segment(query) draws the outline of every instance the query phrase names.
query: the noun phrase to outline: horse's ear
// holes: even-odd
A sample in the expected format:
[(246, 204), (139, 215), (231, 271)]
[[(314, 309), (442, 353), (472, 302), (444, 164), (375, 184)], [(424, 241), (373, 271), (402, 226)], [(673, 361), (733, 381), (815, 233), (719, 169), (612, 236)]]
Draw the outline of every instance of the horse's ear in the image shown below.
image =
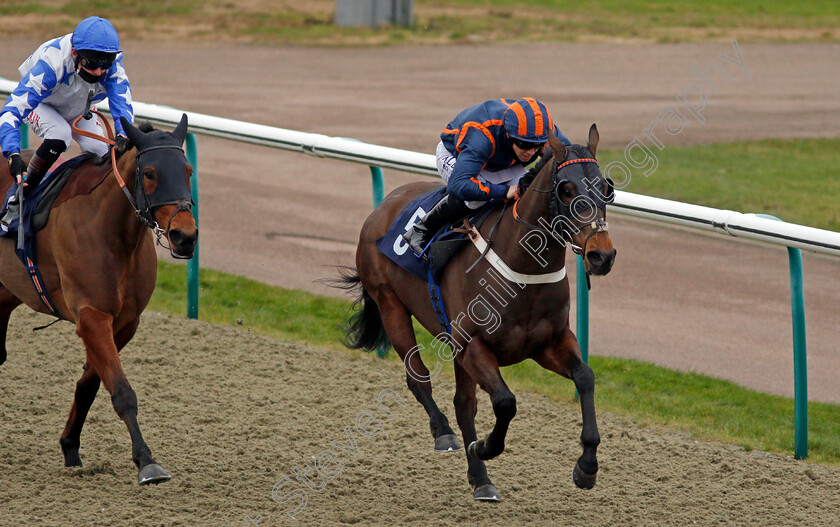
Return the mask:
[(599, 133), (597, 127), (595, 123), (593, 123), (590, 128), (589, 132), (588, 141), (587, 147), (594, 157), (596, 154), (596, 152), (599, 141)]
[(548, 139), (549, 144), (553, 152), (555, 157), (559, 162), (563, 162), (566, 158), (567, 152), (565, 145), (552, 133), (550, 133)]
[(120, 120), (123, 130), (125, 131), (128, 138), (134, 145), (139, 145), (142, 140), (144, 134), (130, 123), (126, 118), (121, 116)]
[(172, 133), (178, 140), (180, 144), (183, 144), (185, 140), (187, 132), (187, 115), (188, 114), (184, 113), (179, 123)]

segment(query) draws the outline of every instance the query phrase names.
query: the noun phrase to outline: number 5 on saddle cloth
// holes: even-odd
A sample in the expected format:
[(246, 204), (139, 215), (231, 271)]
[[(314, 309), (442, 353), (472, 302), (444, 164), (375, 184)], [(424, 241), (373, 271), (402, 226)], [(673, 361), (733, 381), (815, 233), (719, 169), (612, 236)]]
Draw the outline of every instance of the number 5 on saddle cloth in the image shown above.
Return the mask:
[[(470, 241), (466, 232), (453, 231), (448, 225), (435, 234), (428, 249), (429, 255), (428, 260), (417, 257), (405, 242), (402, 236), (415, 223), (437, 204), (446, 194), (446, 187), (441, 188), (416, 198), (401, 212), (383, 237), (379, 238), (376, 243), (380, 252), (405, 270), (423, 280), (428, 281), (431, 302), (439, 322), (444, 331), (451, 334), (451, 329), (441, 295), (438, 283), (443, 270), (451, 257)], [(470, 222), (478, 228), (492, 210), (499, 206), (499, 201), (492, 201), (476, 211)]]

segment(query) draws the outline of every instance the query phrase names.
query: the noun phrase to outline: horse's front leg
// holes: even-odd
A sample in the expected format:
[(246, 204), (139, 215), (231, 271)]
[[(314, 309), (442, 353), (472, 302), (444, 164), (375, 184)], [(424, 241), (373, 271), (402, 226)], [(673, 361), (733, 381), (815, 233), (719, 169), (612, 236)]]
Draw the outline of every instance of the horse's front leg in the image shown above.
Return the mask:
[[(97, 394), (100, 384), (100, 379), (95, 369), (94, 370), (87, 361), (84, 366), (84, 372), (81, 378), (77, 383), (74, 399), (67, 421), (66, 426), (59, 440), (65, 460), (65, 467), (83, 466), (79, 455), (80, 441), (80, 435), (89, 410)], [(114, 340), (118, 353), (129, 342), (135, 333), (139, 323), (139, 317), (115, 334)]]
[(84, 373), (77, 383), (74, 398), (65, 428), (59, 440), (65, 460), (65, 467), (83, 466), (79, 455), (80, 441), (80, 435), (89, 410), (94, 400), (100, 385), (100, 379), (95, 369), (86, 362), (84, 366)]
[(487, 460), (494, 458), (503, 452), (505, 444), (505, 438), (509, 425), (516, 413), (516, 399), (505, 383), (501, 376), (496, 356), (480, 338), (473, 338), (467, 346), (465, 353), (458, 355), (462, 365), (467, 372), (490, 396), (496, 420), (494, 428), (486, 438), (472, 443), (469, 447), (469, 451), (480, 459)]
[(547, 349), (541, 353), (532, 357), (537, 362), (545, 368), (570, 379), (574, 382), (580, 397), (583, 424), (581, 436), (581, 442), (583, 446), (583, 453), (578, 460), (572, 474), (574, 483), (581, 489), (592, 489), (596, 482), (596, 475), (598, 470), (597, 449), (600, 442), (600, 438), (597, 426), (594, 402), (594, 390), (595, 378), (592, 369), (582, 361), (579, 346), (575, 335), (567, 327), (556, 346)]
[(90, 307), (82, 307), (79, 311), (77, 326), (77, 333), (85, 344), (88, 362), (111, 395), (113, 406), (117, 414), (126, 423), (132, 442), (132, 459), (139, 470), (138, 479), (139, 484), (157, 483), (168, 480), (170, 476), (152, 458), (150, 450), (143, 439), (137, 420), (138, 405), (136, 396), (123, 371), (113, 333), (113, 316)]
[[(454, 366), (456, 381), (456, 390), (453, 402), (455, 407), (457, 421), (462, 433), (464, 444), (470, 445), (476, 442), (477, 436), (475, 425), (475, 418), (477, 411), (476, 382), (456, 360)], [(487, 474), (485, 462), (476, 455), (470, 453), (468, 448), (466, 455), (468, 463), (468, 481), (474, 490), (474, 499), (486, 501), (500, 501), (500, 495)]]

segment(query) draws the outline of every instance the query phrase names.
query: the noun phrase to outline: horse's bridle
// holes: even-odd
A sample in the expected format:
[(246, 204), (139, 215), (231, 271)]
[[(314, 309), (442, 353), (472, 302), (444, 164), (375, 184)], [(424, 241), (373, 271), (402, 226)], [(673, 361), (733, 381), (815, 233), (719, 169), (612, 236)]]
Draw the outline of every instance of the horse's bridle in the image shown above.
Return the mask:
[[(90, 95), (88, 101), (88, 110), (82, 115), (75, 119), (72, 125), (73, 132), (91, 138), (96, 139), (111, 145), (110, 154), (112, 170), (119, 185), (134, 210), (136, 216), (139, 221), (150, 228), (156, 237), (157, 244), (170, 251), (174, 258), (178, 258), (168, 244), (164, 244), (165, 235), (171, 227), (172, 222), (177, 214), (182, 211), (190, 212), (192, 203), (182, 199), (152, 204), (148, 198), (143, 181), (141, 166), (138, 161), (141, 154), (152, 150), (173, 148), (183, 151), (181, 147), (176, 145), (155, 145), (138, 151), (135, 155), (136, 162), (135, 189), (136, 200), (131, 194), (117, 167), (116, 157), (114, 136), (110, 123), (100, 111), (90, 107)], [(78, 128), (77, 124), (81, 118), (89, 118), (91, 113), (99, 116), (105, 125), (107, 136), (101, 136)], [(151, 209), (168, 204), (175, 204), (176, 208), (169, 220), (166, 230), (162, 229), (151, 213)], [(142, 195), (145, 208), (141, 210), (137, 205)]]
[[(551, 221), (559, 215), (572, 220), (572, 204), (567, 205), (559, 198), (559, 190), (562, 183), (568, 180), (559, 180), (558, 176), (563, 169), (570, 165), (581, 163), (594, 163), (597, 167), (597, 160), (592, 156), (591, 158), (576, 158), (559, 163), (555, 159), (553, 169), (550, 189), (539, 189), (528, 187), (528, 191), (543, 193), (551, 193), (549, 204), (549, 217)], [(562, 221), (561, 235), (574, 253), (584, 257), (586, 253), (586, 247), (590, 239), (599, 232), (608, 232), (608, 224), (605, 219), (606, 211), (604, 206), (604, 218), (599, 218), (591, 223), (591, 231), (584, 240), (582, 247), (574, 243), (572, 233)], [(533, 229), (539, 230), (553, 236), (554, 232), (541, 226), (533, 225), (521, 219), (516, 210), (517, 201), (513, 208), (513, 214), (515, 219)], [(612, 202), (608, 198), (604, 203)], [(598, 208), (597, 202), (592, 203)]]
[[(169, 250), (173, 257), (180, 258), (172, 251), (170, 247), (161, 242), (166, 232), (170, 231), (172, 222), (177, 214), (182, 211), (191, 212), (192, 200), (186, 200), (179, 197), (163, 196), (151, 196), (158, 199), (151, 200), (145, 189), (143, 182), (143, 170), (147, 165), (143, 164), (141, 160), (142, 155), (154, 150), (165, 149), (176, 149), (183, 152), (182, 148), (177, 145), (155, 145), (139, 150), (135, 155), (135, 199), (131, 199), (130, 195), (126, 193), (139, 221), (150, 227), (155, 234), (159, 245)], [(155, 219), (151, 211), (156, 208), (172, 204), (177, 206), (169, 219), (167, 229), (162, 229)]]

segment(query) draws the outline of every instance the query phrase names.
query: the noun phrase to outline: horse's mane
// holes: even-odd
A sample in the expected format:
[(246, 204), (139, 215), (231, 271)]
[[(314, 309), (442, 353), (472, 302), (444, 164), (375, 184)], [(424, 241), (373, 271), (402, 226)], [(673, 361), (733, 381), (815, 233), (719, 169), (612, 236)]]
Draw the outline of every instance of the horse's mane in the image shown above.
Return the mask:
[[(92, 160), (92, 164), (96, 166), (100, 166), (110, 161), (110, 149), (105, 155), (101, 156), (97, 156), (91, 153), (87, 153), (85, 154), (88, 158)], [(144, 133), (148, 133), (154, 130), (154, 126), (148, 121), (143, 121), (139, 123), (137, 128)]]
[[(544, 152), (533, 167), (520, 179), (520, 195), (523, 195), (536, 177), (543, 168), (547, 164), (553, 159), (553, 152), (548, 145)], [(567, 159), (569, 159), (569, 153), (574, 154), (572, 159), (581, 158), (592, 157), (586, 145), (574, 144), (566, 147), (567, 151)]]

